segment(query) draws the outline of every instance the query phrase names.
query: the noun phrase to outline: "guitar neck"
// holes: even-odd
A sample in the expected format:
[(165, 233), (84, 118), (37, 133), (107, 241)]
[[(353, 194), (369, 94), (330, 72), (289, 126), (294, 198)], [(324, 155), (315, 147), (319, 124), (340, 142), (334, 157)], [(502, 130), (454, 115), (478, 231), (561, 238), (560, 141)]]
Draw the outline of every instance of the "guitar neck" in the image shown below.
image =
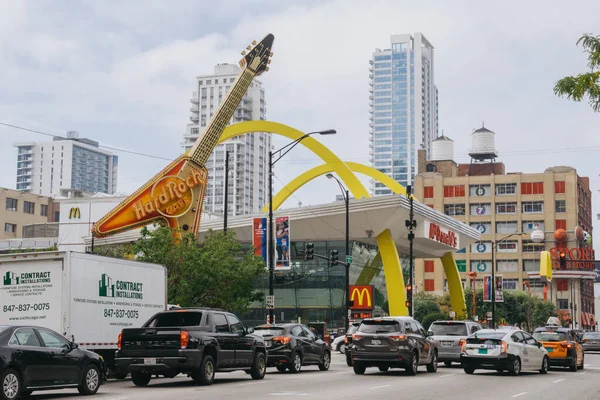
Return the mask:
[(191, 155), (190, 157), (193, 161), (202, 166), (205, 164), (213, 151), (222, 133), (232, 117), (242, 98), (252, 82), (254, 75), (251, 71), (245, 69), (237, 78), (232, 88), (227, 95), (226, 99), (222, 102), (206, 129), (190, 151)]

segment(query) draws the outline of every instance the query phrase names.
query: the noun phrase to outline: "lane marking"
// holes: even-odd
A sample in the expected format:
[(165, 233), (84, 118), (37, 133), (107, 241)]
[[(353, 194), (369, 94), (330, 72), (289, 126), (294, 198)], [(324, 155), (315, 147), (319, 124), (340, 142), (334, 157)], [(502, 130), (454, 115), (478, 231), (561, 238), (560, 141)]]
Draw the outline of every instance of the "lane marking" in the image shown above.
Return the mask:
[(337, 372), (330, 375), (336, 375), (345, 374), (349, 373), (349, 371), (344, 371), (340, 372)]
[(564, 379), (560, 379), (553, 381), (553, 383), (558, 383), (564, 381)]
[(268, 395), (275, 396), (308, 396), (308, 393), (289, 392), (273, 392), (275, 393), (271, 393)]
[(457, 374), (447, 374), (443, 375), (440, 375), (441, 378), (452, 376), (454, 376)]
[(522, 392), (520, 393), (519, 393), (510, 397), (514, 398), (519, 397), (523, 395), (527, 394), (527, 392)]
[(382, 388), (391, 387), (391, 385), (387, 384), (389, 385), (384, 385), (372, 387), (368, 388), (371, 390), (379, 389)]

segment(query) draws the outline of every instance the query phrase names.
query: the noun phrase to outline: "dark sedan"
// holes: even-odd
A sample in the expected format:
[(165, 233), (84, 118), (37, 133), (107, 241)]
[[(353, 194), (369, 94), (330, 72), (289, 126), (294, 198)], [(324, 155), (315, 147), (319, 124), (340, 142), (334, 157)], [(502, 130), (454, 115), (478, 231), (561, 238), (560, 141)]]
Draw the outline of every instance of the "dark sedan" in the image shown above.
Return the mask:
[(274, 325), (264, 325), (255, 327), (254, 334), (263, 337), (267, 346), (268, 358), (267, 366), (271, 367), (275, 366), (278, 371), (282, 372), (288, 369), (293, 373), (298, 373), (303, 365), (318, 365), (320, 370), (325, 371), (329, 369), (331, 361), (331, 353), (329, 347), (325, 342), (306, 326), (301, 324), (278, 324)]
[(11, 400), (21, 396), (27, 396), (34, 391), (55, 389), (76, 388), (82, 394), (88, 395), (95, 394), (100, 386), (104, 381), (104, 363), (101, 357), (95, 353), (79, 348), (77, 344), (70, 342), (61, 335), (47, 328), (24, 326), (0, 326), (0, 376), (2, 387), (1, 398), (5, 400)]

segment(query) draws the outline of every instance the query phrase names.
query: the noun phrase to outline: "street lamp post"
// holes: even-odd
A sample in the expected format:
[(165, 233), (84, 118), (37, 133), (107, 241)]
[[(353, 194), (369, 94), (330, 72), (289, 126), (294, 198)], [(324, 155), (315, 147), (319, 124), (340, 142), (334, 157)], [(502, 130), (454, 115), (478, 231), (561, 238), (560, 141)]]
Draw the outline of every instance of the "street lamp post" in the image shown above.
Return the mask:
[(350, 276), (349, 278), (350, 270), (350, 262), (347, 261), (350, 255), (349, 232), (349, 191), (345, 189), (341, 182), (333, 174), (329, 173), (325, 176), (329, 179), (335, 179), (340, 187), (345, 203), (345, 242), (346, 250), (345, 248), (346, 257), (345, 264), (346, 268), (345, 275), (345, 305), (344, 309), (345, 315), (345, 329), (348, 333), (349, 326), (350, 312), (349, 307), (350, 297)]
[(414, 312), (413, 294), (414, 286), (413, 282), (414, 274), (413, 246), (414, 236), (415, 238), (414, 231), (417, 225), (417, 222), (414, 218), (414, 204), (413, 202), (414, 198), (412, 194), (412, 186), (407, 184), (406, 190), (406, 194), (408, 198), (409, 204), (409, 219), (404, 222), (409, 231), (408, 235), (409, 245), (409, 275), (407, 295), (407, 299), (409, 316), (413, 316)]
[(496, 314), (495, 316), (496, 309), (495, 305), (496, 299), (496, 291), (495, 272), (496, 268), (495, 261), (495, 250), (497, 245), (510, 238), (516, 235), (525, 236), (527, 235), (523, 233), (513, 233), (497, 241), (492, 240), (492, 246), (491, 250), (492, 254), (492, 260), (491, 258), (492, 266), (491, 287), (492, 295), (492, 329), (495, 329)]
[[(292, 142), (276, 151), (269, 150), (268, 159), (268, 195), (269, 199), (268, 226), (269, 231), (267, 235), (268, 239), (268, 255), (269, 277), (269, 296), (274, 296), (274, 277), (275, 263), (274, 259), (273, 222), (273, 208), (272, 204), (273, 196), (272, 192), (273, 178), (272, 167), (299, 143), (306, 138), (315, 134), (325, 135), (336, 134), (336, 130), (332, 129), (327, 130), (311, 132), (304, 135)], [(272, 325), (274, 321), (274, 306), (269, 309), (269, 321)], [(273, 160), (273, 155), (279, 153), (278, 159)]]

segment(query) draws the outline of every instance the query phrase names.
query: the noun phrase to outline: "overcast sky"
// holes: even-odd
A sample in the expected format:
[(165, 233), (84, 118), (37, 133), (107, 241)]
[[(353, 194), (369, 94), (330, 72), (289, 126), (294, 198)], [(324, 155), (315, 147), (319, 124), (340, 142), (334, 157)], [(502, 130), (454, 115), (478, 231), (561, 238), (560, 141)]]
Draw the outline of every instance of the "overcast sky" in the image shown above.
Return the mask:
[[(574, 103), (555, 97), (552, 91), (556, 79), (586, 70), (586, 58), (574, 42), (584, 32), (600, 33), (600, 1), (423, 1), (343, 0), (333, 1), (233, 0), (205, 1), (201, 0), (35, 1), (0, 1), (0, 121), (60, 135), (72, 129), (105, 145), (171, 158), (180, 155), (180, 145), (190, 114), (190, 99), (197, 75), (211, 73), (215, 63), (239, 61), (241, 50), (270, 31), (275, 37), (271, 70), (260, 78), (266, 91), (268, 118), (305, 131), (335, 128), (339, 134), (320, 138), (344, 160), (368, 163), (368, 131), (369, 61), (374, 48), (388, 48), (391, 34), (422, 32), (435, 47), (435, 82), (439, 90), (440, 128), (455, 141), (456, 160), (466, 163), (471, 131), (483, 124), (496, 132), (496, 145), (508, 172), (540, 172), (553, 165), (575, 166), (581, 176), (591, 176), (596, 206), (600, 184), (597, 165), (600, 154), (599, 116), (586, 103)], [(165, 166), (166, 161), (119, 153), (119, 192), (132, 192)], [(16, 150), (11, 143), (49, 138), (0, 126), (0, 187), (16, 187)], [(277, 189), (303, 171), (321, 163), (314, 155), (299, 146), (275, 167)], [(300, 190), (285, 206), (312, 205), (332, 201), (340, 188), (323, 176)], [(274, 138), (276, 148), (286, 143), (285, 139)]]

